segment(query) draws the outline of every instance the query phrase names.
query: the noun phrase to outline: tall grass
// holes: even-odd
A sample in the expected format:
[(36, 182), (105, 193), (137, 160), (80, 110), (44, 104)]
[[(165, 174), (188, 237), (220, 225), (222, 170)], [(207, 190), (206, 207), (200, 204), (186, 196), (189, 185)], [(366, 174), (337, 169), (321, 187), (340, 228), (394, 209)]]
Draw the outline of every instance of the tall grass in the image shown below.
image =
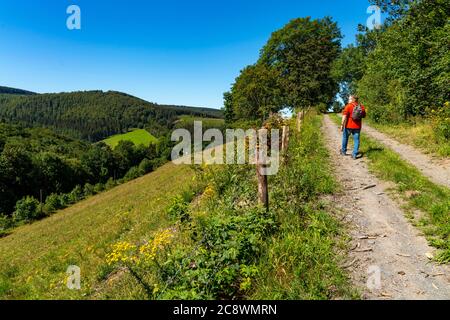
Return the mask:
[(438, 137), (434, 129), (431, 121), (422, 119), (417, 121), (414, 123), (390, 124), (380, 124), (369, 120), (369, 124), (375, 128), (399, 140), (400, 142), (414, 146), (425, 152), (442, 157), (446, 157), (450, 156), (450, 141), (443, 139), (445, 138)]
[(258, 266), (260, 270), (255, 290), (250, 297), (257, 299), (329, 299), (342, 298), (346, 299), (357, 298), (358, 294), (351, 286), (345, 273), (339, 266), (344, 257), (337, 252), (345, 247), (345, 236), (343, 228), (331, 214), (329, 208), (321, 199), (322, 195), (331, 194), (337, 190), (337, 184), (332, 173), (328, 154), (320, 135), (321, 117), (314, 114), (309, 114), (305, 121), (300, 135), (296, 135), (291, 139), (287, 165), (283, 167), (278, 175), (270, 179), (270, 195), (272, 208), (276, 213), (280, 223), (280, 231), (268, 239)]

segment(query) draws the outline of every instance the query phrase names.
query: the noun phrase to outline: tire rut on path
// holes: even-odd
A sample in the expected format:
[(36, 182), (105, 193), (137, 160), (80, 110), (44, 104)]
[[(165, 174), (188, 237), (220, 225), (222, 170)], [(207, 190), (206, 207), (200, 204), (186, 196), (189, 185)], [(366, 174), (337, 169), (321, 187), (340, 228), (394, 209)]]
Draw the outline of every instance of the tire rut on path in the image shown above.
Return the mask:
[(364, 123), (363, 131), (371, 137), (377, 140), (397, 153), (405, 160), (414, 166), (433, 182), (450, 188), (450, 159), (444, 160), (437, 160), (419, 151), (411, 146), (403, 144), (371, 127), (365, 124)]
[[(361, 289), (364, 299), (450, 299), (450, 268), (446, 266), (440, 266), (429, 260), (427, 254), (436, 251), (428, 245), (426, 239), (410, 223), (405, 217), (398, 204), (387, 195), (387, 188), (391, 186), (370, 174), (364, 159), (356, 160), (338, 155), (341, 142), (341, 135), (337, 127), (328, 116), (325, 116), (322, 131), (334, 165), (336, 174), (344, 192), (333, 196), (332, 201), (337, 208), (344, 213), (344, 222), (349, 225), (351, 240), (351, 249), (348, 255), (348, 261), (344, 267), (348, 270), (355, 285)], [(377, 273), (381, 276), (379, 286), (377, 280)]]

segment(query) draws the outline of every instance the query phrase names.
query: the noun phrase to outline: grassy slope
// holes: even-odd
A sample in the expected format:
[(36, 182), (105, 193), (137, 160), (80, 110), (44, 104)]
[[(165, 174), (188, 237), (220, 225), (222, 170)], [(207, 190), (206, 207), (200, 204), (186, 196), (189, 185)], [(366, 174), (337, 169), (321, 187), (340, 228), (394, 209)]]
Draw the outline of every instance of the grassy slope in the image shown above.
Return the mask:
[(430, 122), (420, 122), (414, 125), (408, 123), (396, 125), (388, 125), (378, 124), (369, 120), (369, 124), (375, 128), (399, 140), (400, 142), (414, 146), (427, 153), (430, 153), (442, 157), (446, 157), (450, 156), (450, 142), (446, 143), (437, 139)]
[(143, 144), (143, 145), (147, 146), (158, 141), (157, 138), (152, 135), (147, 131), (143, 129), (137, 129), (130, 132), (124, 134), (120, 134), (112, 136), (102, 141), (112, 148), (114, 148), (118, 145), (120, 141), (130, 141), (137, 145)]
[[(401, 159), (400, 156), (393, 151), (385, 147), (380, 143), (362, 134), (362, 145), (361, 152), (370, 159), (369, 168), (378, 178), (395, 183), (393, 191), (401, 197), (404, 203), (404, 208), (408, 215), (416, 225), (422, 229), (430, 242), (430, 244), (442, 250), (438, 260), (446, 263), (450, 262), (450, 189), (436, 185), (420, 173), (418, 169)], [(419, 217), (413, 213), (416, 209), (425, 213), (425, 215)], [(335, 114), (332, 118), (337, 124), (340, 121)]]
[[(105, 254), (110, 251), (111, 244), (121, 240), (138, 241), (148, 237), (155, 229), (169, 225), (165, 213), (165, 208), (173, 196), (192, 184), (193, 171), (187, 166), (175, 166), (170, 163), (148, 175), (81, 202), (44, 220), (18, 228), (10, 236), (0, 239), (0, 298), (13, 299), (19, 298), (36, 299), (75, 298), (75, 299), (108, 297), (101, 291), (97, 292), (98, 287), (103, 284), (102, 279), (110, 272), (104, 266)], [(81, 268), (82, 278), (82, 291), (69, 291), (65, 285), (66, 270), (69, 265), (76, 265)], [(122, 294), (127, 298), (127, 293), (118, 291), (116, 298)]]

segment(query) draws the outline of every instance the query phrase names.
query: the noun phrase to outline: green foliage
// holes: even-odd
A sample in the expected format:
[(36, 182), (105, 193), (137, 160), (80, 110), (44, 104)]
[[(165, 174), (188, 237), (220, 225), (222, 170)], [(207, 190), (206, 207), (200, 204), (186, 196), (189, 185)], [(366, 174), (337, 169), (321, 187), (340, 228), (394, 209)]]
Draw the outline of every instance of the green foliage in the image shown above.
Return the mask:
[(281, 29), (273, 33), (266, 45), (262, 49), (258, 62), (243, 69), (233, 85), (232, 90), (224, 94), (224, 111), (227, 122), (243, 119), (248, 120), (265, 120), (273, 112), (277, 112), (287, 107), (294, 109), (305, 108), (320, 105), (325, 112), (332, 104), (338, 91), (338, 85), (332, 73), (332, 66), (340, 51), (340, 44), (341, 34), (337, 24), (333, 22), (331, 18), (327, 17), (322, 19), (314, 20), (310, 18), (299, 18), (291, 21)]
[(143, 173), (140, 170), (138, 166), (134, 166), (132, 167), (131, 167), (124, 177), (124, 182), (130, 181), (135, 179), (141, 176), (142, 176)]
[(92, 184), (88, 183), (86, 184), (85, 185), (83, 189), (83, 193), (84, 197), (88, 197), (93, 195), (95, 194), (94, 190), (94, 186)]
[[(63, 195), (69, 198), (63, 203), (68, 204), (74, 203), (85, 196), (75, 186), (83, 186), (87, 183), (97, 186), (88, 192), (89, 195), (101, 192), (106, 182), (111, 178), (115, 180), (127, 175), (127, 181), (151, 171), (166, 162), (170, 154), (171, 144), (167, 137), (161, 137), (158, 146), (152, 144), (147, 147), (143, 145), (137, 146), (130, 141), (120, 141), (114, 150), (102, 142), (93, 144), (55, 134), (50, 129), (34, 128), (28, 128), (0, 123), (0, 212), (11, 215), (18, 200), (28, 195), (37, 198), (43, 196), (43, 200), (50, 196)], [(56, 206), (51, 198), (48, 204), (49, 212), (60, 209), (62, 204)], [(68, 195), (73, 191), (79, 193)]]
[(60, 195), (53, 193), (47, 197), (44, 205), (44, 209), (46, 213), (51, 213), (63, 208), (64, 208), (64, 205), (61, 201)]
[(332, 64), (338, 56), (340, 51), (340, 40), (342, 36), (336, 23), (331, 18), (327, 17), (322, 19), (314, 20), (310, 18), (300, 18), (292, 20), (283, 28), (273, 33), (270, 39), (261, 52), (260, 62), (275, 70), (278, 75), (279, 85), (282, 89), (284, 105), (296, 108), (307, 108), (322, 103), (329, 105), (333, 102), (337, 91), (337, 85), (332, 76)]
[[(400, 1), (391, 2), (382, 0), (373, 1), (389, 12), (391, 18), (381, 30), (375, 31), (367, 31), (359, 36), (358, 47), (349, 47), (338, 60), (337, 67), (344, 93), (348, 82), (355, 89), (362, 100), (368, 107), (370, 117), (377, 122), (392, 123), (400, 123), (417, 116), (430, 116), (428, 111), (444, 105), (450, 98), (450, 86), (448, 81), (450, 72), (450, 8), (448, 0)], [(356, 65), (359, 72), (352, 72)], [(345, 61), (351, 62), (346, 68)], [(345, 70), (349, 71), (347, 78)], [(364, 58), (360, 55), (364, 52)]]
[(434, 129), (437, 140), (446, 143), (450, 142), (450, 102), (448, 101), (441, 107), (431, 110), (432, 116)]
[(167, 210), (167, 213), (171, 219), (178, 220), (182, 222), (184, 222), (190, 220), (189, 207), (189, 202), (185, 201), (185, 200), (182, 196), (178, 196), (173, 199), (172, 198), (172, 203), (170, 205)]
[(82, 186), (78, 185), (70, 192), (69, 197), (71, 203), (75, 203), (83, 199), (84, 198)]
[(14, 221), (31, 221), (39, 219), (43, 216), (43, 211), (42, 211), (38, 200), (32, 197), (28, 196), (17, 202), (13, 216)]
[(340, 84), (340, 98), (345, 102), (347, 102), (350, 95), (356, 93), (358, 81), (363, 77), (365, 69), (365, 55), (363, 47), (351, 45), (344, 49), (334, 63), (332, 71), (333, 78)]
[(3, 214), (0, 214), (0, 238), (6, 231), (7, 230), (13, 226), (13, 220), (9, 217)]
[[(244, 68), (236, 79), (231, 92), (231, 96), (224, 96), (227, 99), (226, 104), (232, 103), (232, 107), (227, 107), (228, 117), (232, 119), (267, 119), (271, 112), (276, 112), (282, 109), (281, 90), (278, 81), (279, 76), (274, 68), (270, 68), (264, 64), (260, 63)], [(232, 116), (228, 115), (232, 109)]]
[(153, 162), (148, 159), (143, 159), (139, 165), (139, 172), (143, 173), (141, 174), (146, 174), (152, 172), (153, 170)]

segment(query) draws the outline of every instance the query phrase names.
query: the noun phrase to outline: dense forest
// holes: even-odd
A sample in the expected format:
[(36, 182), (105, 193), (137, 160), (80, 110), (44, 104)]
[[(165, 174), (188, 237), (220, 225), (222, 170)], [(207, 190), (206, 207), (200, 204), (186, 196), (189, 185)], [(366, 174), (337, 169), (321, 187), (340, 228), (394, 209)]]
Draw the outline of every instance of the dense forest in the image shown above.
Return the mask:
[[(54, 94), (24, 95), (0, 95), (0, 122), (18, 124), (30, 127), (46, 127), (51, 128), (60, 133), (76, 138), (92, 142), (96, 142), (114, 134), (126, 132), (131, 128), (143, 128), (147, 126), (155, 128), (169, 128), (180, 115), (189, 115), (201, 117), (221, 117), (221, 111), (212, 109), (175, 106), (157, 105), (123, 93), (117, 92), (90, 91), (88, 92), (78, 92)], [(152, 134), (159, 136), (158, 132), (153, 131)]]
[[(170, 154), (170, 142), (167, 137), (161, 137), (159, 143), (146, 148), (142, 145), (136, 147), (131, 141), (121, 141), (117, 147), (113, 150), (104, 143), (93, 144), (56, 134), (49, 129), (39, 128), (26, 128), (16, 125), (0, 124), (0, 213), (8, 216), (12, 215), (18, 201), (23, 198), (29, 196), (35, 199), (54, 201), (55, 195), (63, 195), (61, 199), (65, 198), (67, 194), (75, 192), (72, 199), (64, 201), (73, 203), (85, 196), (102, 191), (106, 184), (116, 184), (122, 178), (129, 180), (151, 171), (166, 161)], [(58, 209), (58, 205), (52, 205), (52, 208), (45, 208), (50, 212), (54, 209)]]
[(370, 0), (374, 4), (379, 6), (389, 15), (381, 27), (370, 30), (364, 26), (360, 26), (356, 44), (344, 48), (333, 69), (334, 77), (341, 85), (340, 95), (345, 102), (350, 93), (357, 93), (369, 109), (369, 115), (374, 122), (392, 124), (421, 120), (425, 118), (433, 121), (436, 134), (440, 137), (450, 141), (450, 0), (400, 0), (396, 1), (382, 0)]

